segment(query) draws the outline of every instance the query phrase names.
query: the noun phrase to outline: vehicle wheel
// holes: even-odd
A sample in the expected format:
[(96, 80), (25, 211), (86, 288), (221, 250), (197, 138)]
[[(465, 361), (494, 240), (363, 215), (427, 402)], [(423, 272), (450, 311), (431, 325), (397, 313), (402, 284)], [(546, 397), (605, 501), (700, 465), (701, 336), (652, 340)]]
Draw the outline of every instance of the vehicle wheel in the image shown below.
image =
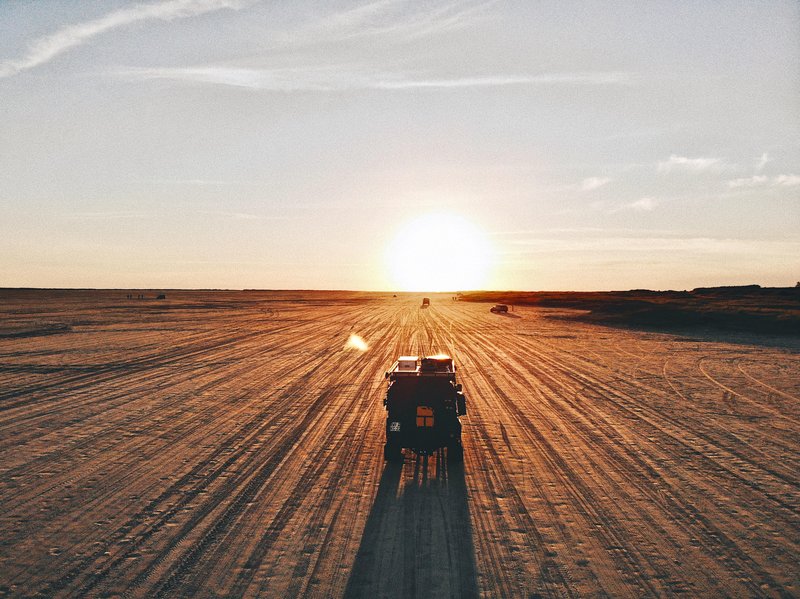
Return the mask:
[(448, 446), (448, 452), (447, 456), (449, 462), (454, 463), (459, 463), (463, 462), (463, 446), (459, 443)]
[(402, 449), (398, 446), (387, 444), (384, 445), (384, 460), (391, 462), (399, 462), (403, 460)]

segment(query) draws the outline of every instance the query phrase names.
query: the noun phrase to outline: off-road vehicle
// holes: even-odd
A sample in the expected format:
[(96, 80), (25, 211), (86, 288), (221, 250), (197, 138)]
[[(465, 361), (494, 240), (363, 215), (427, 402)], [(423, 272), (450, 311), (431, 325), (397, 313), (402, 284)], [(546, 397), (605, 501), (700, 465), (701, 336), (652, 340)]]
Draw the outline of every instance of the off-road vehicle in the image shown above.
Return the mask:
[(409, 449), (420, 455), (429, 455), (441, 448), (447, 448), (448, 460), (459, 462), (463, 460), (463, 447), (461, 443), (461, 424), (458, 417), (466, 414), (466, 402), (461, 385), (457, 383), (453, 359), (445, 355), (427, 357), (401, 356), (384, 375), (389, 382), (384, 404), (387, 410), (386, 441), (384, 448), (384, 459), (391, 461), (402, 461), (404, 448)]

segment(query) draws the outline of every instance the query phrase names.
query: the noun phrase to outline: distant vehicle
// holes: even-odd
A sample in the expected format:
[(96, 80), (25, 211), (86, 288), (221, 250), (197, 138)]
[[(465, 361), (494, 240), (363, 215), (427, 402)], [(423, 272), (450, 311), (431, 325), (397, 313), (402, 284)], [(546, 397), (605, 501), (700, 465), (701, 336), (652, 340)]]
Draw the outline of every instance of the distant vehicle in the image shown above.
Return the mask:
[(461, 441), (461, 424), (458, 417), (466, 414), (466, 401), (461, 385), (456, 382), (455, 366), (452, 359), (444, 354), (429, 357), (400, 356), (385, 375), (389, 383), (384, 403), (387, 413), (384, 458), (389, 461), (403, 461), (403, 448), (411, 450), (419, 455), (429, 455), (441, 448), (447, 448), (447, 459), (452, 462), (463, 462), (463, 447)]
[(158, 300), (162, 300), (166, 299), (166, 295), (164, 294), (160, 294), (155, 298)]
[(498, 304), (494, 306), (489, 310), (493, 313), (508, 313), (508, 306), (504, 304)]
[(430, 300), (428, 297), (424, 297), (422, 301), (422, 306), (429, 306), (430, 304)]

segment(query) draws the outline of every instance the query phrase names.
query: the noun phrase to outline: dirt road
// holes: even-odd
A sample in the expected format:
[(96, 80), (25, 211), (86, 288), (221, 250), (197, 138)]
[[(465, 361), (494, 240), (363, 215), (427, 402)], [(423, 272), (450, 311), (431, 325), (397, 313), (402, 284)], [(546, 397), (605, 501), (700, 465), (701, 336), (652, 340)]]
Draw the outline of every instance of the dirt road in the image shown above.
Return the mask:
[[(333, 597), (788, 596), (800, 595), (800, 357), (796, 350), (696, 340), (555, 320), (543, 309), (520, 309), (507, 316), (490, 314), (488, 305), (453, 302), (449, 296), (434, 296), (430, 308), (420, 309), (420, 297), (336, 293), (169, 293), (165, 301), (127, 299), (126, 292), (3, 292), (0, 319), (0, 596), (249, 597)], [(408, 454), (402, 466), (387, 466), (382, 458), (384, 371), (398, 354), (440, 352), (454, 355), (469, 404), (464, 423), (465, 463), (456, 468), (435, 455), (425, 459)], [(367, 352), (344, 347), (352, 333), (369, 343)]]

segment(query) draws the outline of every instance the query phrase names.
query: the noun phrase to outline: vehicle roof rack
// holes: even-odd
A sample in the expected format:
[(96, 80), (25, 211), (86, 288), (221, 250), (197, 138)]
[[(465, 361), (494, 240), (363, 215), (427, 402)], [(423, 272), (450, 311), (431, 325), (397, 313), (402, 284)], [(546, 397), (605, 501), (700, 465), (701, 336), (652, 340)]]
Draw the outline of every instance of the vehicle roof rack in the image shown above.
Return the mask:
[(444, 378), (450, 380), (455, 381), (455, 366), (451, 357), (444, 354), (439, 354), (425, 357), (411, 356), (400, 356), (385, 374), (385, 378), (392, 380), (399, 378), (414, 377), (423, 377)]

